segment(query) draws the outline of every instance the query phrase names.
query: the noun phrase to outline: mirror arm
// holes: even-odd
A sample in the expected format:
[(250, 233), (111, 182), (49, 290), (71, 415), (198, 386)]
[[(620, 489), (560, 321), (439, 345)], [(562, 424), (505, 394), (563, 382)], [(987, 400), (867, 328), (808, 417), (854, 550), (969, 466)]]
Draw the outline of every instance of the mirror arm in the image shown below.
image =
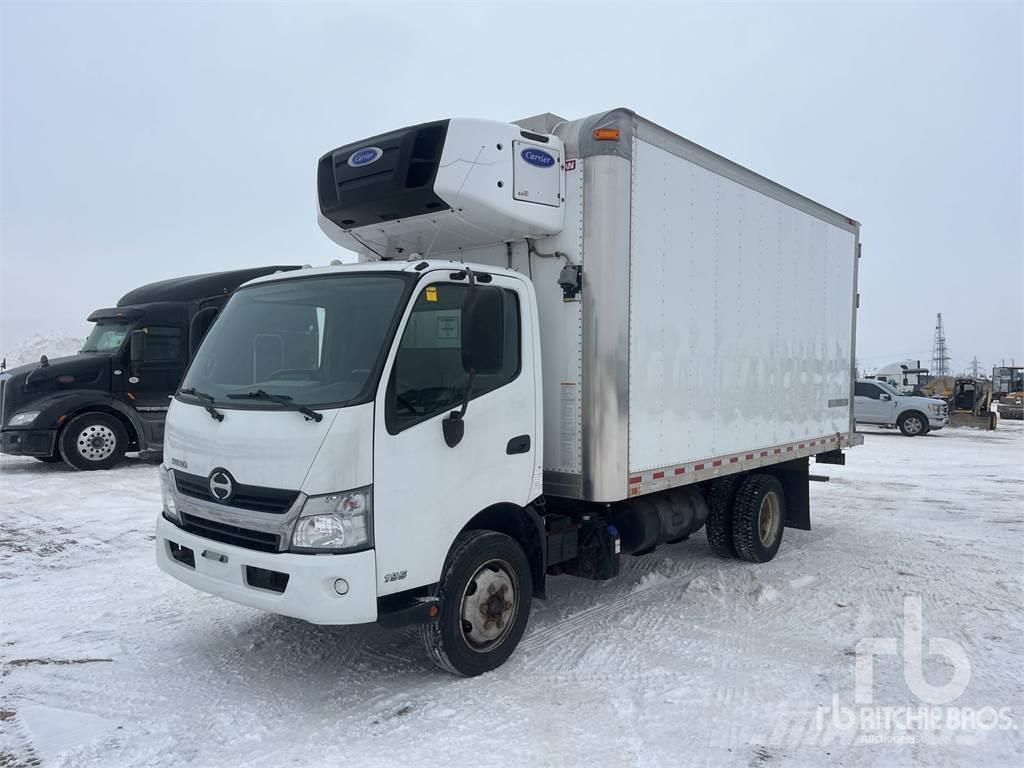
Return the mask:
[[(462, 419), (467, 411), (469, 401), (470, 401), (476, 376), (476, 370), (471, 368), (466, 390), (461, 408), (461, 409), (457, 414), (457, 419)], [(451, 416), (456, 417), (455, 412), (453, 412)]]

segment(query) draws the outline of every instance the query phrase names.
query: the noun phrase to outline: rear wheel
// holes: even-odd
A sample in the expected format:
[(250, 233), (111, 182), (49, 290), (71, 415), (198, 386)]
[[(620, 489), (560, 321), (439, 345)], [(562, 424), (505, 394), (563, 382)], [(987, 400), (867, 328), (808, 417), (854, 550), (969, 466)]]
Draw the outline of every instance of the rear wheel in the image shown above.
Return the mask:
[(721, 558), (737, 558), (733, 536), (732, 525), (732, 502), (741, 476), (734, 475), (715, 481), (708, 495), (707, 500), (709, 508), (709, 515), (705, 525), (707, 538), (712, 551)]
[(528, 621), (532, 590), (529, 562), (519, 544), (507, 535), (491, 531), (469, 530), (459, 535), (454, 543), (437, 589), (440, 608), (438, 620), (421, 626), (421, 636), (428, 655), (438, 667), (461, 676), (475, 676), (500, 666), (512, 653), (523, 635)]
[(899, 428), (903, 435), (908, 436), (916, 436), (928, 433), (928, 419), (918, 412), (909, 412), (900, 416), (898, 424)]
[(68, 464), (78, 470), (108, 469), (114, 466), (122, 459), (127, 448), (128, 436), (124, 427), (118, 419), (108, 414), (96, 412), (89, 412), (75, 417), (69, 422), (62, 432), (59, 440), (60, 454)]
[(774, 476), (766, 474), (753, 474), (744, 479), (736, 493), (733, 505), (733, 535), (737, 556), (741, 559), (757, 563), (767, 562), (774, 558), (781, 543), (785, 521), (785, 498), (781, 484)]

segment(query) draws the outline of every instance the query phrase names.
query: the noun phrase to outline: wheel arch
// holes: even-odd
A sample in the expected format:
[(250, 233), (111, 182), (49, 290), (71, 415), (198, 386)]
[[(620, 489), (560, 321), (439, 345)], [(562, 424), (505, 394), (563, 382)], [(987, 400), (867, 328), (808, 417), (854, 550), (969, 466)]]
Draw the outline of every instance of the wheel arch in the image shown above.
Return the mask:
[(469, 530), (489, 530), (505, 534), (519, 543), (530, 562), (534, 597), (544, 598), (546, 586), (545, 580), (546, 566), (545, 530), (543, 520), (532, 506), (524, 508), (512, 503), (496, 503), (482, 510), (472, 517), (459, 533)]
[(67, 423), (77, 416), (91, 412), (103, 413), (117, 418), (125, 429), (129, 439), (128, 448), (140, 451), (145, 450), (145, 432), (135, 422), (135, 416), (125, 407), (118, 404), (114, 401), (85, 401), (76, 407), (64, 420), (61, 425), (60, 432), (62, 432)]

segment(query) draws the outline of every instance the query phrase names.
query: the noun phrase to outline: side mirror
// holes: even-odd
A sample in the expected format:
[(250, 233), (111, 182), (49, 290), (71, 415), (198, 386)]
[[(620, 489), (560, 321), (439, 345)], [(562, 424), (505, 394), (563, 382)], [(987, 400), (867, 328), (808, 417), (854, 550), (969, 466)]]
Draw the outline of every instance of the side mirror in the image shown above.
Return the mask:
[(498, 288), (474, 285), (469, 292), (463, 304), (461, 314), (462, 365), (469, 378), (460, 411), (452, 411), (441, 423), (446, 444), (453, 449), (463, 440), (465, 429), (464, 416), (467, 410), (477, 375), (489, 375), (499, 373), (503, 365), (504, 341), (504, 293)]
[(505, 332), (504, 325), (505, 311), (503, 290), (494, 287), (477, 285), (470, 291), (463, 305), (461, 318), (462, 344), (462, 366), (467, 373), (474, 372), (478, 375), (492, 375), (500, 372), (503, 365), (504, 339)]
[(133, 366), (137, 365), (145, 360), (146, 352), (146, 334), (144, 330), (136, 330), (131, 332), (130, 337), (130, 361)]
[(191, 322), (189, 332), (189, 360), (194, 357), (202, 341), (219, 312), (218, 308), (212, 307), (207, 307), (197, 312)]
[(888, 393), (884, 393), (880, 395), (880, 400), (885, 401), (891, 401), (891, 397)]

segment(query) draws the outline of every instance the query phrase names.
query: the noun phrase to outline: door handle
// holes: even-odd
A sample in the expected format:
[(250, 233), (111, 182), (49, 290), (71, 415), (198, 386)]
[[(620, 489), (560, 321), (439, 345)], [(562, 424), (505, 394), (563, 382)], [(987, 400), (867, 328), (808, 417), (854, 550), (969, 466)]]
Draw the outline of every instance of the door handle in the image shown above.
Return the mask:
[(506, 453), (509, 455), (523, 454), (529, 452), (531, 443), (530, 435), (522, 435), (512, 438), (507, 442)]

